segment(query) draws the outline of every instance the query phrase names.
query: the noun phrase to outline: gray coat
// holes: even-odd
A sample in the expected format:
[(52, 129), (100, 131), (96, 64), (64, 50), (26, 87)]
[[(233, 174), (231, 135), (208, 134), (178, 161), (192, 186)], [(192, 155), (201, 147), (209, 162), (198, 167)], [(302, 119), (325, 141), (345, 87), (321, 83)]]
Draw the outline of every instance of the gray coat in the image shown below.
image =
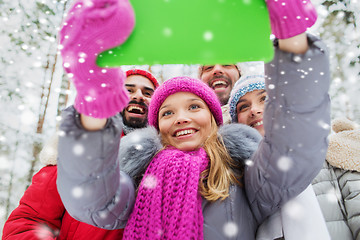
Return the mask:
[[(328, 129), (330, 121), (330, 100), (327, 92), (329, 87), (329, 72), (328, 55), (322, 42), (313, 37), (309, 37), (310, 49), (303, 55), (297, 55), (281, 52), (276, 47), (274, 60), (266, 65), (266, 82), (268, 98), (264, 116), (265, 129), (266, 133), (255, 152), (245, 166), (244, 179), (244, 187), (231, 186), (230, 195), (225, 201), (210, 202), (203, 200), (204, 232), (204, 239), (255, 239), (256, 229), (262, 221), (281, 207), (286, 201), (302, 192), (311, 182), (321, 168), (326, 153)], [(119, 161), (123, 156), (119, 151), (121, 128), (121, 120), (119, 115), (109, 119), (107, 126), (100, 131), (88, 132), (83, 129), (74, 111), (70, 109), (63, 113), (63, 121), (60, 128), (63, 133), (59, 141), (58, 178), (58, 190), (66, 209), (74, 218), (92, 225), (108, 229), (123, 228), (132, 209), (136, 197), (134, 183), (130, 176), (121, 170)], [(248, 140), (257, 138), (248, 127), (240, 127), (235, 131), (231, 130), (230, 141), (235, 145), (229, 152), (240, 161), (244, 161), (248, 156), (239, 149), (238, 140), (245, 144)], [(131, 144), (138, 150), (144, 148), (140, 145)], [(285, 171), (282, 164), (289, 166)]]
[(322, 210), (330, 234), (332, 239), (351, 240), (353, 239), (360, 240), (360, 172), (342, 169), (332, 166), (326, 160), (320, 172), (313, 181), (313, 187)]

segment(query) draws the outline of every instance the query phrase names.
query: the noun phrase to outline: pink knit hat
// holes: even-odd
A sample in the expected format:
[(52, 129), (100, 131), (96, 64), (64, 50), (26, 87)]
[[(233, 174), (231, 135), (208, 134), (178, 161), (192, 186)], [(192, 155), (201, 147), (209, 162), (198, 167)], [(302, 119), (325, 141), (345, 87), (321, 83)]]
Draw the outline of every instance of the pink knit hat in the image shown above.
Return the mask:
[(207, 85), (198, 79), (194, 79), (189, 77), (175, 77), (166, 81), (156, 89), (151, 99), (149, 107), (148, 121), (150, 125), (158, 129), (158, 117), (159, 109), (167, 97), (178, 92), (189, 92), (194, 94), (201, 98), (207, 105), (213, 115), (218, 126), (223, 124), (222, 112), (220, 103), (216, 95), (212, 89)]
[(156, 88), (160, 85), (159, 84), (156, 78), (149, 72), (144, 70), (138, 69), (131, 69), (127, 71), (126, 72), (126, 77), (133, 75), (138, 75), (143, 76), (150, 80), (154, 85), (155, 89)]

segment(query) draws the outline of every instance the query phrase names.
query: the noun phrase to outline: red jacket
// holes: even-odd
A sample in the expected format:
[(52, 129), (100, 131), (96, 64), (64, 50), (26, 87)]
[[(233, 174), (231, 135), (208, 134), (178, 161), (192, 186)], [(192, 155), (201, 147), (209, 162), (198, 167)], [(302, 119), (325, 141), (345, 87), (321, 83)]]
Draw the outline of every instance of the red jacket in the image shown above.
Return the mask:
[(88, 239), (94, 240), (99, 239), (103, 240), (122, 239), (123, 230), (104, 230), (78, 221), (71, 217), (66, 211), (58, 193), (56, 184), (57, 174), (57, 166), (46, 166), (39, 171), (32, 179), (32, 183), (21, 198), (19, 206), (12, 212), (4, 226), (2, 240), (8, 240), (12, 239), (21, 240), (51, 240), (69, 240), (73, 239), (75, 240)]

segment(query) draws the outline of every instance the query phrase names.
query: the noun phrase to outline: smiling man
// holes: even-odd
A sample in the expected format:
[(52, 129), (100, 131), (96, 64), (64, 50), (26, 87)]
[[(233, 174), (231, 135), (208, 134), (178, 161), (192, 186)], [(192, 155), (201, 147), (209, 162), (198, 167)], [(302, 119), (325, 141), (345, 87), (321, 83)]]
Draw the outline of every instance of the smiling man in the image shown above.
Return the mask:
[(239, 69), (237, 65), (233, 64), (234, 65), (223, 65), (217, 64), (215, 65), (208, 65), (200, 66), (199, 72), (199, 76), (202, 81), (210, 86), (215, 92), (221, 104), (223, 113), (224, 123), (230, 123), (231, 121), (228, 105), (227, 105), (230, 95), (232, 89), (236, 81), (240, 78), (241, 74)]
[(125, 82), (125, 86), (129, 92), (130, 97), (128, 106), (122, 111), (121, 116), (122, 114), (124, 124), (123, 129), (123, 134), (125, 135), (131, 131), (136, 128), (142, 128), (147, 126), (148, 106), (154, 91), (159, 84), (155, 77), (151, 73), (144, 70), (136, 69), (131, 69), (126, 72), (127, 77)]

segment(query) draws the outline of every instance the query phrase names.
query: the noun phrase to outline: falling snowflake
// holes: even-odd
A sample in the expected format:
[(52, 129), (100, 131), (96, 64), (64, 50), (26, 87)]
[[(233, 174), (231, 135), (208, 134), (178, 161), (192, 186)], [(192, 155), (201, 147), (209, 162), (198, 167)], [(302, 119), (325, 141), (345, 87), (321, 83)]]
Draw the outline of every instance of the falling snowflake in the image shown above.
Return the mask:
[(150, 189), (154, 189), (157, 185), (157, 178), (155, 176), (151, 175), (146, 175), (148, 176), (145, 176), (143, 180), (143, 184), (144, 188)]
[(328, 201), (334, 203), (336, 203), (338, 200), (338, 198), (335, 190), (333, 189), (329, 189), (331, 190), (327, 191), (325, 195)]
[(34, 231), (36, 235), (37, 239), (42, 240), (49, 239), (53, 238), (53, 234), (54, 234), (52, 230), (46, 224), (40, 223), (36, 226), (35, 227), (35, 231)]
[(78, 143), (79, 144), (75, 144), (73, 148), (73, 153), (78, 156), (82, 155), (83, 154), (85, 150), (83, 145)]
[(303, 60), (302, 59), (300, 56), (297, 55), (293, 57), (293, 61), (299, 63)]
[(141, 151), (143, 148), (144, 147), (140, 144), (136, 144), (135, 147), (136, 150)]
[(330, 129), (330, 125), (322, 120), (319, 120), (318, 123), (318, 125), (322, 128), (326, 130), (329, 130)]
[(36, 61), (33, 63), (33, 67), (38, 68), (42, 67), (42, 63), (40, 61)]
[(59, 137), (64, 137), (66, 135), (65, 131), (58, 131), (57, 134)]
[(138, 143), (140, 142), (142, 138), (141, 134), (137, 132), (138, 133), (135, 133), (131, 134), (131, 138), (129, 140), (133, 143)]
[(158, 229), (157, 234), (159, 237), (163, 235), (164, 234), (164, 230), (162, 229)]
[(109, 213), (105, 210), (103, 211), (101, 211), (98, 213), (100, 218), (105, 219), (108, 217)]
[(90, 96), (86, 96), (84, 97), (85, 101), (90, 102), (94, 101), (94, 98)]
[(172, 29), (167, 27), (166, 26), (163, 30), (163, 34), (165, 37), (169, 37), (172, 36)]
[(84, 0), (84, 6), (87, 7), (92, 7), (94, 4), (92, 0)]
[(284, 206), (283, 210), (285, 211), (287, 215), (294, 219), (300, 219), (304, 217), (304, 211), (303, 206), (302, 206), (298, 203), (295, 201), (290, 201), (285, 205)]
[(21, 45), (21, 47), (23, 50), (27, 50), (29, 48), (26, 44), (22, 44), (24, 45)]
[(224, 224), (223, 229), (224, 234), (228, 237), (233, 237), (237, 235), (238, 233), (238, 229), (237, 225), (233, 222), (228, 222)]
[(80, 187), (74, 187), (72, 190), (72, 196), (75, 198), (79, 198), (83, 196), (84, 192), (84, 190)]
[(251, 159), (247, 159), (246, 161), (245, 159), (245, 165), (250, 167), (254, 165), (254, 163)]
[(212, 41), (214, 36), (213, 37), (213, 33), (210, 31), (206, 31), (203, 36), (204, 40), (207, 41)]
[(292, 166), (293, 162), (291, 158), (285, 156), (281, 156), (283, 157), (280, 157), (277, 163), (277, 167), (281, 170), (285, 172), (289, 170)]

